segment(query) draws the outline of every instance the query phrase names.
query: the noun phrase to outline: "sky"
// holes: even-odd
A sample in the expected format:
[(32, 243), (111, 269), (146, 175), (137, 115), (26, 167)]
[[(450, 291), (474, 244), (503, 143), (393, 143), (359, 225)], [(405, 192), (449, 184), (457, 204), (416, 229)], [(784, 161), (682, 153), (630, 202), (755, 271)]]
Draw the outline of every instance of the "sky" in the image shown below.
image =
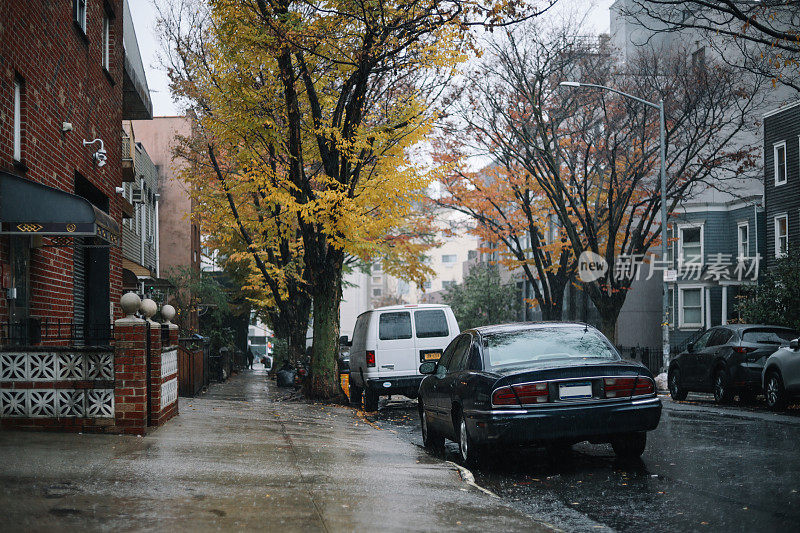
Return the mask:
[[(134, 23), (141, 56), (144, 64), (153, 107), (154, 116), (176, 115), (180, 113), (178, 106), (173, 102), (169, 92), (169, 80), (165, 71), (160, 64), (159, 56), (162, 49), (162, 45), (155, 31), (157, 16), (157, 5), (165, 5), (171, 0), (128, 0)], [(586, 34), (597, 34), (609, 31), (609, 13), (608, 9), (614, 0), (560, 0), (556, 7), (560, 9), (578, 8), (591, 10), (587, 19)]]

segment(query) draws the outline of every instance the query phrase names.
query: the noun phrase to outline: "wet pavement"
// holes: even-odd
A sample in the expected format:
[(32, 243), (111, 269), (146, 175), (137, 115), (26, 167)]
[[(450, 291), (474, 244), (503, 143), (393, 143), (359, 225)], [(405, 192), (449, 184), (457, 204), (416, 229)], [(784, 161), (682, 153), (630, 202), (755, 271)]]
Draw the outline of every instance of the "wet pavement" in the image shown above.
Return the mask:
[[(610, 446), (580, 443), (564, 454), (548, 454), (545, 449), (506, 450), (488, 464), (473, 471), (477, 483), (497, 494), (516, 508), (566, 531), (797, 531), (800, 523), (800, 408), (781, 414), (773, 414), (761, 406), (716, 406), (710, 396), (692, 394), (687, 402), (674, 402), (663, 396), (664, 410), (659, 428), (649, 434), (648, 445), (641, 461), (623, 462), (616, 459)], [(418, 446), (422, 445), (415, 402), (397, 396), (391, 402), (381, 402), (381, 410), (367, 417)], [(444, 453), (436, 456), (456, 461), (457, 451), (455, 444), (448, 442)]]
[(308, 404), (267, 388), (264, 372), (252, 371), (237, 375), (195, 399), (180, 399), (180, 416), (145, 437), (5, 431), (0, 433), (0, 513), (3, 531), (102, 530), (127, 531), (153, 530), (382, 531), (548, 531), (547, 527), (517, 509), (463, 481), (456, 467), (387, 431), (378, 430), (349, 408)]

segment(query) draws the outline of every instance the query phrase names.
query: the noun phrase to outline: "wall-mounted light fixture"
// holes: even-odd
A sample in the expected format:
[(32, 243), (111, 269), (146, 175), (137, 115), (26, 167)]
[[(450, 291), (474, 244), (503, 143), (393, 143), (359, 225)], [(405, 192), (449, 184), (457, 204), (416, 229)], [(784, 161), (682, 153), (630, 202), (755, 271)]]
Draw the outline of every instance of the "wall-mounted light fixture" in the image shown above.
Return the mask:
[(91, 145), (98, 142), (100, 143), (100, 149), (96, 151), (93, 155), (94, 160), (95, 160), (98, 167), (102, 167), (106, 164), (107, 158), (107, 154), (104, 148), (104, 144), (101, 138), (97, 138), (91, 141), (83, 140), (83, 146)]

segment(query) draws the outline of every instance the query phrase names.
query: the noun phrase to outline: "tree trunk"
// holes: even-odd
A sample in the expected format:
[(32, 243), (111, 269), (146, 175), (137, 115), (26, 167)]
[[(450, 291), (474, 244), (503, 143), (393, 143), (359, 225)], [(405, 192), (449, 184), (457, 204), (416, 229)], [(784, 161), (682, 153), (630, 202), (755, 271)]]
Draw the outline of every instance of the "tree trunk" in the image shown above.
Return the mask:
[(306, 350), (306, 340), (308, 324), (308, 320), (304, 320), (292, 325), (288, 335), (288, 356), (290, 363), (294, 364), (299, 361), (302, 361), (305, 356)]
[(341, 395), (341, 389), (339, 381), (338, 367), (339, 327), (339, 308), (341, 297), (341, 267), (329, 270), (325, 276), (318, 276), (314, 285), (313, 304), (313, 349), (311, 365), (311, 382), (307, 392), (310, 397), (323, 400), (339, 399)]
[(616, 345), (617, 343), (616, 327), (620, 308), (615, 306), (610, 306), (608, 307), (598, 308), (601, 318), (600, 330), (609, 340), (612, 344)]

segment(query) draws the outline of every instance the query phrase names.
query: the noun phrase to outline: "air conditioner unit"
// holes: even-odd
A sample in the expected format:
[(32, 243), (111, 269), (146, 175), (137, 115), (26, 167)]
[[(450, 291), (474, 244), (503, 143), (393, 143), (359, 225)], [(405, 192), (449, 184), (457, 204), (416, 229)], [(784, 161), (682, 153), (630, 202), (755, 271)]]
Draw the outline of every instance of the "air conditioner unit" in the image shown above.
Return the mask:
[(131, 195), (131, 203), (144, 203), (144, 196), (143, 191), (142, 189), (137, 187), (138, 188), (132, 188)]

